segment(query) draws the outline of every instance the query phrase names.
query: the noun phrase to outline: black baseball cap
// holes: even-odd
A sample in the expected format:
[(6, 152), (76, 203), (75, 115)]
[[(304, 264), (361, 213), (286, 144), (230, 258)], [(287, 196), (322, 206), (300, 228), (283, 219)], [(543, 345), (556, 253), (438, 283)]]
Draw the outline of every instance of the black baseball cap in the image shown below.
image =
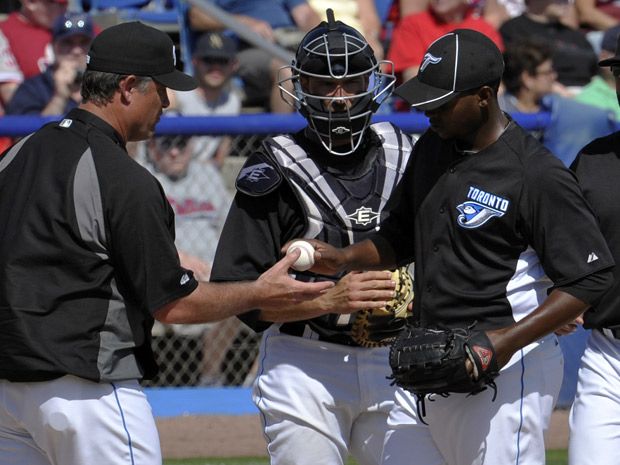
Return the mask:
[(176, 60), (175, 47), (168, 34), (137, 21), (122, 23), (108, 28), (101, 32), (93, 41), (87, 57), (87, 69), (91, 70), (111, 73), (152, 77), (157, 82), (171, 89), (182, 91), (192, 90), (198, 86), (194, 78), (176, 69)]
[(197, 41), (194, 49), (193, 56), (197, 58), (222, 58), (231, 59), (235, 57), (237, 50), (237, 46), (235, 40), (228, 36), (217, 32), (207, 32), (200, 36)]
[(614, 44), (615, 46), (615, 56), (598, 62), (599, 66), (604, 67), (616, 65), (620, 64), (620, 24), (605, 31), (603, 38), (602, 49), (609, 51), (614, 52)]
[(412, 106), (419, 110), (424, 111), (436, 109), (465, 92), (496, 81), (500, 81), (504, 68), (502, 53), (491, 39), (479, 32), (469, 29), (458, 29), (439, 38), (428, 47), (417, 75), (397, 88), (394, 93), (404, 99)]

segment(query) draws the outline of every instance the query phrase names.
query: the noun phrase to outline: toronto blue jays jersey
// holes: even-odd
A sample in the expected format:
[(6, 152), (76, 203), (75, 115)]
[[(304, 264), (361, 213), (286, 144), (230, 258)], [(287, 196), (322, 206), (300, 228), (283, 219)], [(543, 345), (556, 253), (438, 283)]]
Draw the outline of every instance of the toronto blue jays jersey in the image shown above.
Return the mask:
[(507, 326), (521, 319), (541, 304), (552, 287), (566, 285), (613, 265), (613, 259), (574, 177), (552, 154), (513, 121), (495, 143), (476, 153), (460, 151), (454, 141), (443, 140), (430, 129), (416, 143), (412, 163), (403, 180), (402, 193), (374, 240), (398, 244), (394, 249), (399, 261), (406, 262), (415, 258), (415, 315), (424, 326), (461, 327), (477, 322), (478, 329), (492, 329)]

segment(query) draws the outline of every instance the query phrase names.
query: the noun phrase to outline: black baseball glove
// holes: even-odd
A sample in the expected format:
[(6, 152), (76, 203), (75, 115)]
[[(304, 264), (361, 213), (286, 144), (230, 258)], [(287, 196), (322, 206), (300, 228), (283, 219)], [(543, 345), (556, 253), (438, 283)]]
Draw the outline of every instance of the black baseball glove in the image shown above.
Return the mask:
[[(434, 393), (444, 395), (451, 393), (466, 393), (475, 394), (483, 390), (488, 386), (495, 388), (494, 380), (499, 373), (495, 352), (492, 344), (484, 331), (469, 329), (440, 330), (407, 325), (392, 344), (389, 358), (395, 384), (415, 394), (419, 399), (428, 394)], [(466, 362), (469, 358), (473, 365), (473, 375), (469, 374), (466, 368)]]

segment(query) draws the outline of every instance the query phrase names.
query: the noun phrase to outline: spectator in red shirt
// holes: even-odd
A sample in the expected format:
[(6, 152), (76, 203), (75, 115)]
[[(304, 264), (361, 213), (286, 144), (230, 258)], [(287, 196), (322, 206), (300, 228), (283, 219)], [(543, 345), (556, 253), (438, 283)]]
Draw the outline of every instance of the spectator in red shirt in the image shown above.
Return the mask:
[(51, 30), (55, 20), (66, 12), (68, 0), (21, 0), (22, 5), (21, 9), (8, 15), (7, 19), (0, 24), (0, 99), (4, 106), (8, 103), (16, 89), (23, 80), (43, 72), (52, 60), (51, 48), (52, 34)]
[(26, 114), (59, 115), (66, 113), (77, 106), (82, 100), (80, 89), (83, 74), (86, 68), (87, 53), (95, 34), (95, 28), (90, 16), (83, 13), (67, 13), (57, 19), (53, 28), (53, 41), (54, 63), (47, 68), (44, 72), (25, 80), (18, 88), (6, 108), (6, 114)]
[(503, 42), (497, 30), (489, 23), (480, 17), (470, 1), (466, 0), (430, 0), (428, 8), (424, 11), (405, 16), (396, 27), (393, 34), (388, 58), (394, 63), (396, 72), (400, 74), (404, 82), (416, 75), (423, 60), (426, 49), (437, 39), (447, 33), (459, 28), (473, 29), (486, 35), (497, 45), (499, 49), (503, 51)]

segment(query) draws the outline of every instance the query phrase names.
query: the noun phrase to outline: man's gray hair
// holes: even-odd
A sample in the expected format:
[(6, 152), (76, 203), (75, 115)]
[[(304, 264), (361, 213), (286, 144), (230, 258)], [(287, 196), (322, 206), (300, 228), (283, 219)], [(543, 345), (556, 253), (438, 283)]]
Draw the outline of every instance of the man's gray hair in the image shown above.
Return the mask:
[[(84, 74), (81, 86), (81, 95), (84, 102), (90, 102), (96, 105), (104, 105), (111, 102), (115, 92), (118, 89), (120, 81), (128, 75), (122, 74), (118, 74), (91, 70), (87, 70)], [(152, 81), (152, 77), (142, 76), (137, 76), (138, 82), (137, 89), (141, 92), (145, 92), (148, 83)]]

